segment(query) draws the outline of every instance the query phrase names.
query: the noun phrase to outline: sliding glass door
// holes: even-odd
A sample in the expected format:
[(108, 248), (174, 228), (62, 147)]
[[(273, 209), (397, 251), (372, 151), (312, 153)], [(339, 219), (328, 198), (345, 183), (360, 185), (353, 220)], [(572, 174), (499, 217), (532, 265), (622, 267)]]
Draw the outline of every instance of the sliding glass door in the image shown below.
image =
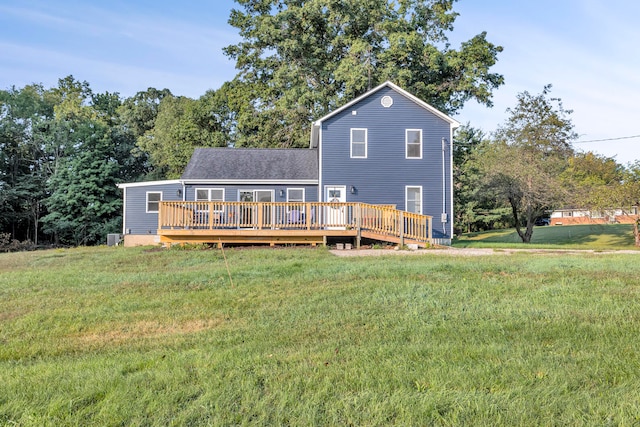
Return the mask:
[[(245, 206), (240, 209), (240, 221), (241, 227), (245, 227), (252, 228), (260, 225), (271, 224), (272, 212), (272, 206), (262, 206), (262, 210), (258, 212), (259, 206)], [(274, 190), (239, 190), (239, 202), (250, 202), (269, 203), (273, 201), (274, 197)], [(257, 223), (261, 219), (262, 224)]]

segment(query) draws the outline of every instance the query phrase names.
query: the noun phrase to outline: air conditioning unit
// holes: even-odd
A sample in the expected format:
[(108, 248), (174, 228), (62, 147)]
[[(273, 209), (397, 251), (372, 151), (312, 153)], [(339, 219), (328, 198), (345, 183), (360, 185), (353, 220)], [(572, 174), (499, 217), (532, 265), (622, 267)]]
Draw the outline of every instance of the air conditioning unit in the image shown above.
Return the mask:
[(117, 246), (120, 242), (122, 238), (123, 237), (119, 234), (108, 234), (107, 237), (107, 246)]

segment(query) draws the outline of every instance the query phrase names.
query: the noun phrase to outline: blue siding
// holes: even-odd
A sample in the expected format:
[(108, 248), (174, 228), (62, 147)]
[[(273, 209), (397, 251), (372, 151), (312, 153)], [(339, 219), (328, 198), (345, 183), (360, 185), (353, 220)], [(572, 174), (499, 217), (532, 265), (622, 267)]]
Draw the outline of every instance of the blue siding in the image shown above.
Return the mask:
[(138, 235), (143, 234), (155, 235), (157, 233), (158, 217), (158, 213), (146, 213), (146, 192), (162, 192), (162, 201), (179, 201), (183, 198), (177, 194), (177, 191), (182, 188), (182, 185), (177, 183), (159, 183), (150, 185), (130, 187), (126, 188), (125, 193), (125, 221), (124, 226), (125, 230), (125, 234), (134, 234)]
[[(146, 192), (162, 192), (162, 201), (180, 201), (184, 198), (178, 195), (178, 190), (182, 190), (182, 184), (176, 183), (157, 183), (149, 185), (130, 187), (126, 188), (124, 234), (143, 235), (153, 235), (157, 234), (158, 213), (146, 213)], [(221, 185), (211, 184), (191, 185), (185, 186), (184, 200), (195, 201), (195, 188), (225, 188), (225, 201), (238, 201), (239, 190), (274, 190), (274, 202), (286, 202), (287, 188), (305, 188), (305, 202), (318, 202), (318, 193), (316, 185)], [(280, 196), (280, 190), (284, 190), (284, 196)]]
[[(357, 190), (355, 194), (347, 193), (347, 201), (380, 204), (395, 204), (398, 209), (405, 209), (405, 186), (423, 186), (423, 214), (433, 215), (434, 238), (449, 238), (450, 222), (444, 225), (440, 222), (443, 211), (443, 184), (445, 189), (445, 210), (451, 222), (450, 201), (451, 188), (450, 141), (450, 124), (392, 89), (383, 88), (322, 123), (321, 161), (322, 169), (322, 186), (337, 185), (354, 186)], [(368, 138), (367, 159), (350, 159), (350, 128), (368, 128)], [(423, 138), (422, 159), (405, 159), (405, 129), (422, 129)], [(393, 97), (393, 104), (389, 109), (381, 106), (381, 98), (386, 95)], [(442, 157), (442, 138), (448, 140), (445, 155), (445, 175), (443, 178)]]

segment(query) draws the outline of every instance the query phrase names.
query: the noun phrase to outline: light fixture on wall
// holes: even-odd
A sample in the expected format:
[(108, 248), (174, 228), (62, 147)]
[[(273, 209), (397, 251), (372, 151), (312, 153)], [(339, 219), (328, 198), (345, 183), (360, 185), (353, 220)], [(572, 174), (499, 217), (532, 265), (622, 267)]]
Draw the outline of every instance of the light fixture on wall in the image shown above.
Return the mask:
[(355, 187), (356, 186), (351, 185), (353, 186), (350, 186), (350, 192), (351, 194), (355, 194), (357, 190)]
[(285, 191), (284, 189), (280, 189), (279, 193), (280, 195), (280, 197), (284, 197), (285, 195)]
[(182, 189), (177, 189), (176, 194), (177, 197), (181, 197), (182, 195)]

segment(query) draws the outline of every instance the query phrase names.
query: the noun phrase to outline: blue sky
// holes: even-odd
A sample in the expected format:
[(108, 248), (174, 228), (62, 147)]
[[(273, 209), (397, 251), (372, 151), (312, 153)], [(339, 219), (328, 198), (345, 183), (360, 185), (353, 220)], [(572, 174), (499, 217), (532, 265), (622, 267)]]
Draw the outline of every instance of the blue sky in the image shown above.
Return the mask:
[[(233, 0), (197, 1), (134, 0), (126, 1), (0, 0), (0, 88), (19, 87), (36, 82), (52, 88), (58, 79), (71, 74), (80, 80), (87, 80), (95, 92), (118, 92), (123, 96), (130, 96), (149, 87), (168, 88), (175, 94), (197, 98), (210, 89), (216, 89), (235, 75), (234, 64), (223, 55), (222, 48), (239, 40), (236, 30), (227, 24)], [(639, 107), (640, 93), (640, 26), (637, 22), (640, 11), (640, 3), (635, 0), (515, 0), (460, 0), (454, 7), (460, 13), (449, 41), (455, 47), (482, 31), (488, 31), (488, 40), (505, 47), (493, 71), (504, 74), (507, 83), (494, 93), (494, 107), (490, 109), (471, 101), (455, 118), (490, 133), (507, 118), (506, 109), (515, 104), (516, 94), (526, 90), (533, 94), (539, 93), (546, 84), (553, 84), (552, 96), (562, 98), (565, 108), (573, 110), (572, 119), (581, 141), (609, 139), (640, 135)], [(640, 159), (640, 137), (575, 144), (576, 148), (609, 156), (624, 164)]]

